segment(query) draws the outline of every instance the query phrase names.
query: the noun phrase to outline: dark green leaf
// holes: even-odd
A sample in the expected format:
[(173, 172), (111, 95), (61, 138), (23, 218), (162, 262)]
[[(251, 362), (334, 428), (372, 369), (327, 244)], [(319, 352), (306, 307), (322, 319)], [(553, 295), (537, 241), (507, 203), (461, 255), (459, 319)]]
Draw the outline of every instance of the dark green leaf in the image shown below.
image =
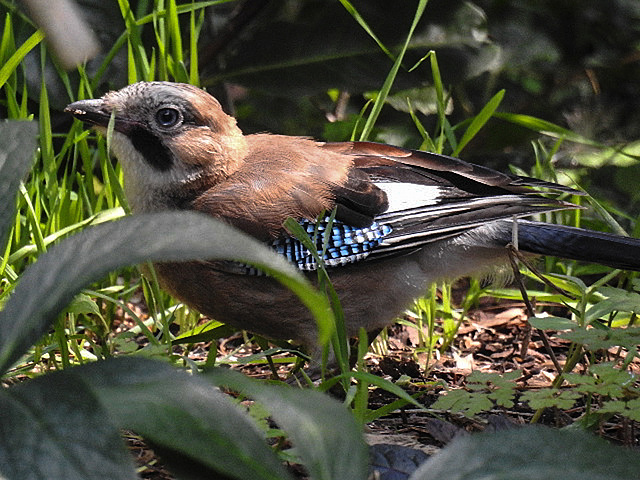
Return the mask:
[(423, 464), (409, 480), (481, 480), (546, 480), (556, 478), (567, 480), (626, 480), (637, 477), (640, 470), (640, 454), (632, 450), (612, 446), (602, 439), (581, 431), (558, 431), (543, 427), (527, 427), (493, 433), (485, 433), (457, 439), (449, 446)]
[(229, 398), (200, 376), (192, 376), (185, 372), (176, 370), (165, 364), (146, 359), (127, 357), (96, 363), (66, 371), (65, 373), (73, 373), (87, 383), (101, 401), (118, 427), (135, 431), (153, 444), (172, 454), (171, 458), (181, 457), (190, 461), (193, 468), (209, 469), (239, 479), (289, 479), (290, 477), (273, 452), (268, 448), (263, 435), (245, 412), (232, 403)]
[(88, 480), (109, 478), (116, 480), (137, 478), (131, 461), (117, 430), (99, 401), (83, 382), (65, 374), (55, 374), (44, 376), (8, 389), (0, 389), (0, 477), (10, 479)]
[(17, 195), (19, 183), (30, 169), (32, 164), (33, 156), (37, 143), (38, 122), (14, 121), (0, 121), (0, 245), (3, 245), (10, 226), (15, 217), (15, 200)]
[(478, 383), (486, 385), (495, 385), (505, 387), (515, 388), (513, 382), (522, 376), (522, 371), (516, 370), (502, 374), (491, 372), (483, 372), (475, 370), (467, 377), (467, 381), (473, 383)]
[(622, 415), (636, 421), (640, 421), (640, 399), (637, 398), (629, 401), (618, 401), (620, 400), (605, 401), (602, 406), (598, 411), (598, 413), (610, 413)]
[(315, 391), (271, 386), (251, 381), (238, 373), (227, 370), (218, 369), (208, 374), (216, 384), (223, 385), (247, 395), (260, 402), (271, 414), (276, 423), (289, 434), (298, 456), (314, 480), (347, 479), (354, 480), (367, 478), (368, 453), (361, 432), (352, 415), (344, 406), (327, 396)]

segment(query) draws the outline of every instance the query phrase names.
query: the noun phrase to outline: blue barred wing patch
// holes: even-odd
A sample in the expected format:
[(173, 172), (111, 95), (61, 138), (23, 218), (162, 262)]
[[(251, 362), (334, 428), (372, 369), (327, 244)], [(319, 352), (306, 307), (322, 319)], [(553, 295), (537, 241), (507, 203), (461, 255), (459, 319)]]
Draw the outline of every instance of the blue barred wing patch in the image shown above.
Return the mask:
[[(316, 235), (316, 246), (318, 253), (322, 254), (323, 246), (328, 236), (327, 247), (323, 256), (323, 260), (326, 266), (338, 266), (356, 262), (366, 258), (375, 247), (380, 244), (383, 238), (391, 232), (391, 226), (374, 222), (369, 226), (364, 228), (355, 228), (337, 220), (333, 221), (332, 228), (328, 230), (329, 217), (327, 217), (318, 223), (305, 220), (299, 223), (312, 240)], [(315, 270), (319, 267), (311, 252), (297, 239), (293, 237), (283, 237), (272, 242), (272, 247), (279, 253), (286, 256), (288, 260), (294, 263), (302, 270), (309, 271)]]
[[(334, 219), (331, 229), (327, 229), (330, 217), (326, 217), (318, 223), (306, 220), (299, 222), (311, 239), (316, 239), (315, 244), (318, 252), (321, 256), (325, 240), (328, 236), (326, 249), (323, 256), (324, 264), (329, 267), (340, 266), (359, 261), (367, 257), (375, 247), (379, 245), (392, 230), (390, 226), (373, 222), (370, 226), (363, 228), (353, 227)], [(311, 252), (295, 237), (288, 236), (279, 238), (271, 242), (270, 246), (278, 253), (284, 256), (301, 270), (306, 271), (312, 271), (318, 268), (317, 262)], [(245, 265), (244, 274), (261, 274), (257, 269)]]

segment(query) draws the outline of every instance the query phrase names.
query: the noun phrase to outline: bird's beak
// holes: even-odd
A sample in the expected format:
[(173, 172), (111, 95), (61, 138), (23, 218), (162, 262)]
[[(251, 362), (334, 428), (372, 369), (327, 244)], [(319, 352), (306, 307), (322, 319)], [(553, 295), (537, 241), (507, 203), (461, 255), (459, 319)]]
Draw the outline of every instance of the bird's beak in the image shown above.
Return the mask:
[(102, 99), (91, 99), (85, 100), (77, 101), (68, 105), (64, 111), (72, 115), (82, 121), (93, 125), (106, 128), (110, 120), (112, 112), (111, 108), (107, 107)]
[(114, 110), (113, 106), (106, 102), (101, 98), (97, 99), (92, 99), (77, 101), (68, 105), (64, 111), (71, 114), (78, 119), (95, 127), (99, 130), (103, 130), (107, 128), (112, 116), (114, 116), (114, 130), (126, 134), (130, 134), (132, 130), (139, 128), (140, 124), (134, 120), (127, 119), (118, 113), (117, 109), (113, 115)]

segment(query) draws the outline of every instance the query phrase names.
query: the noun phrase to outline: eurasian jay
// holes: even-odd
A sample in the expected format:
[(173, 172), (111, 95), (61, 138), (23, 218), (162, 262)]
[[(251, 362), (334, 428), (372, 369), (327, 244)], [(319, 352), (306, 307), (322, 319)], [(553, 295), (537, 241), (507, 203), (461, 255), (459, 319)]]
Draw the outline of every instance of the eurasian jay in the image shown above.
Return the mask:
[[(434, 281), (481, 273), (508, 261), (506, 246), (512, 241), (515, 218), (576, 206), (556, 198), (561, 194), (581, 192), (554, 183), (503, 173), (447, 156), (368, 142), (323, 143), (308, 138), (266, 134), (243, 135), (234, 118), (224, 113), (218, 101), (203, 90), (190, 85), (165, 82), (141, 82), (107, 94), (101, 98), (74, 102), (65, 109), (77, 118), (104, 131), (114, 113), (113, 150), (124, 171), (126, 195), (134, 212), (195, 209), (220, 219), (272, 246), (314, 279), (317, 264), (310, 252), (285, 230), (283, 223), (292, 216), (316, 239), (319, 252), (328, 241), (323, 260), (343, 306), (348, 335), (356, 335), (360, 327), (373, 332), (390, 323)], [(154, 264), (162, 286), (171, 294), (202, 313), (233, 326), (276, 339), (289, 339), (308, 346), (316, 345), (316, 326), (307, 310), (294, 295), (270, 277), (242, 264), (203, 261), (178, 264), (162, 263)], [(519, 219), (517, 223), (517, 240), (520, 251), (600, 263), (617, 268), (640, 270), (640, 240), (616, 235)], [(336, 209), (332, 228), (327, 229), (328, 215)]]

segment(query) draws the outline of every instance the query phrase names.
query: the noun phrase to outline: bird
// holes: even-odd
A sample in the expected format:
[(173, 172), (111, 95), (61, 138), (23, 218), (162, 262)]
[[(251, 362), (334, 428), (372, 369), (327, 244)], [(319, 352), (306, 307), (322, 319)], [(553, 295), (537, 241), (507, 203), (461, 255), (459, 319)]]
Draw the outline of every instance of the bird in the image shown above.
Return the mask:
[[(323, 263), (341, 302), (348, 336), (356, 336), (361, 328), (373, 333), (393, 322), (432, 282), (472, 275), (483, 275), (508, 262), (508, 247), (515, 239), (520, 252), (593, 262), (621, 269), (640, 270), (640, 239), (525, 219), (535, 214), (578, 207), (562, 198), (584, 193), (559, 184), (498, 171), (449, 156), (367, 141), (323, 142), (311, 138), (263, 133), (245, 135), (216, 99), (203, 89), (187, 84), (167, 82), (139, 82), (96, 98), (69, 103), (64, 111), (99, 131), (105, 132), (113, 117), (111, 149), (123, 169), (124, 189), (133, 214), (171, 210), (204, 212), (254, 237), (291, 261), (312, 282)], [(289, 340), (313, 350), (318, 342), (315, 320), (295, 295), (266, 274), (237, 262), (201, 261), (181, 263), (158, 262), (153, 264), (161, 286), (173, 296), (203, 314), (227, 324), (276, 340)], [(320, 259), (283, 225), (291, 217), (315, 240)]]

